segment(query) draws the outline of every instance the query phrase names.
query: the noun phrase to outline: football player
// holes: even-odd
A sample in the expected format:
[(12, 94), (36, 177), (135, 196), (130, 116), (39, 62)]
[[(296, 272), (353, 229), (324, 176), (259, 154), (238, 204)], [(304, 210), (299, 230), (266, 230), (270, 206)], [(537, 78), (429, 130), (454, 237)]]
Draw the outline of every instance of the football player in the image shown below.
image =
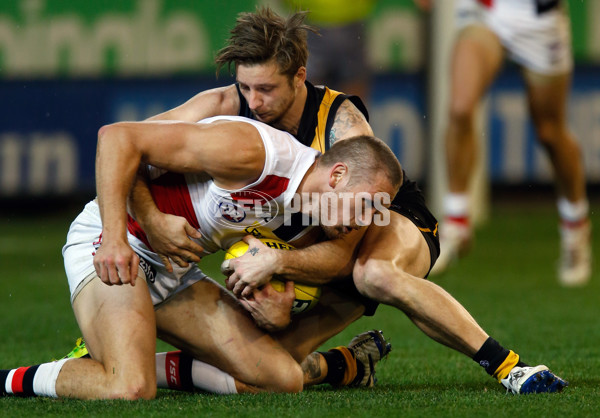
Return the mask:
[(445, 220), (441, 226), (442, 252), (433, 272), (442, 273), (458, 258), (466, 253), (472, 242), (473, 231), (469, 217), (469, 187), (476, 162), (477, 134), (474, 128), (474, 120), (478, 103), (500, 70), (505, 57), (516, 63), (522, 70), (531, 118), (539, 141), (548, 155), (552, 166), (558, 193), (557, 207), (560, 219), (561, 255), (558, 270), (558, 281), (565, 286), (583, 286), (590, 280), (592, 268), (591, 227), (581, 148), (568, 128), (567, 105), (573, 66), (567, 1), (558, 0), (525, 0), (517, 2), (509, 0), (461, 0), (456, 2), (456, 25), (459, 30), (453, 50), (448, 126), (446, 132), (446, 160), (449, 190), (444, 199)]
[[(402, 311), (429, 337), (471, 358), (513, 393), (560, 391), (566, 383), (543, 366), (529, 367), (512, 351), (505, 348), (487, 334), (458, 302), (439, 286), (425, 279), (439, 255), (437, 221), (427, 208), (421, 190), (405, 176), (402, 187), (392, 202), (390, 222), (384, 226), (372, 224), (364, 231), (354, 231), (339, 239), (325, 241), (297, 251), (276, 253), (277, 262), (268, 269), (262, 256), (275, 257), (274, 253), (263, 247), (259, 257), (244, 256), (230, 262), (228, 268), (230, 288), (239, 295), (246, 294), (268, 281), (273, 272), (297, 281), (321, 285), (336, 280), (338, 287), (355, 294), (346, 298), (363, 302), (362, 315), (373, 315), (378, 303), (391, 305)], [(150, 119), (157, 120), (180, 120), (195, 121), (218, 114), (247, 116), (291, 133), (302, 143), (326, 153), (331, 145), (355, 135), (371, 135), (367, 111), (359, 98), (340, 93), (323, 86), (313, 86), (306, 78), (307, 47), (306, 31), (312, 29), (303, 24), (305, 13), (296, 13), (285, 19), (265, 8), (256, 12), (240, 14), (226, 46), (217, 54), (217, 66), (233, 66), (237, 82), (232, 85), (201, 92), (180, 106)], [(166, 265), (170, 266), (169, 259), (181, 266), (198, 261), (200, 248), (188, 237), (195, 233), (183, 219), (160, 213), (141, 182), (134, 189), (132, 205), (139, 221), (143, 223), (153, 248), (162, 255)], [(277, 336), (297, 350), (296, 357), (309, 354), (317, 341), (323, 341), (340, 331), (350, 320), (324, 322), (321, 316), (322, 325), (315, 333), (301, 333), (302, 327), (292, 325)], [(343, 360), (349, 356), (343, 349), (326, 355), (312, 354), (305, 360), (306, 370), (313, 370), (315, 382), (332, 370), (342, 370), (334, 380), (353, 382), (343, 374), (353, 375), (354, 363)], [(257, 303), (253, 315), (270, 318), (268, 311), (258, 314), (264, 306)]]
[[(220, 116), (196, 122), (124, 122), (102, 127), (99, 132), (96, 159), (97, 198), (89, 202), (70, 227), (63, 253), (74, 312), (92, 358), (70, 358), (34, 366), (0, 371), (1, 394), (56, 396), (83, 399), (151, 399), (156, 394), (155, 349), (157, 336), (182, 350), (205, 363), (203, 377), (208, 378), (215, 392), (234, 393), (263, 391), (300, 392), (305, 380), (300, 365), (280, 343), (258, 328), (229, 292), (206, 276), (195, 264), (168, 270), (150, 245), (143, 229), (127, 212), (127, 197), (141, 163), (150, 164), (147, 175), (152, 196), (162, 211), (183, 217), (203, 235), (195, 240), (203, 248), (201, 256), (227, 248), (244, 237), (246, 228), (253, 226), (265, 231), (283, 231), (290, 236), (290, 243), (296, 244), (313, 231), (319, 232), (315, 225), (286, 224), (287, 216), (296, 213), (306, 216), (326, 212), (333, 217), (319, 219), (317, 224), (332, 238), (365, 228), (355, 206), (362, 205), (366, 219), (372, 218), (377, 208), (368, 204), (381, 195), (394, 196), (403, 180), (402, 168), (385, 142), (371, 136), (357, 136), (335, 144), (324, 155), (297, 142), (291, 135), (257, 121), (237, 116)], [(264, 218), (263, 200), (256, 201), (255, 206), (239, 205), (240, 197), (268, 191), (273, 212)], [(326, 196), (332, 200), (294, 200), (295, 196)], [(238, 215), (233, 216), (230, 208), (237, 205)], [(358, 197), (346, 202), (346, 196)]]

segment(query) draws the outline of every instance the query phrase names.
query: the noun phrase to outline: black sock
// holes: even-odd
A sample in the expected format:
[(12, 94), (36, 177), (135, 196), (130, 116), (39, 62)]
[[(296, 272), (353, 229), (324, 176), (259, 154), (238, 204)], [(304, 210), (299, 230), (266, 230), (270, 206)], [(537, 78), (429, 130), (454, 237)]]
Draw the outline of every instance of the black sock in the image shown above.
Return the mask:
[(340, 351), (336, 350), (324, 352), (319, 352), (324, 358), (326, 362), (328, 367), (328, 371), (323, 383), (328, 383), (334, 386), (339, 385), (343, 378), (345, 373), (346, 367), (346, 362), (344, 357)]
[(11, 370), (0, 370), (0, 396), (6, 396), (7, 393), (6, 392), (5, 388), (6, 384), (6, 380), (10, 371)]
[[(480, 366), (484, 367), (486, 371), (489, 375), (493, 376), (498, 368), (509, 355), (510, 351), (501, 346), (497, 341), (490, 337), (489, 337), (482, 346), (477, 353), (473, 356), (473, 360), (477, 362)], [(527, 365), (521, 361), (519, 361), (516, 366), (523, 367)]]

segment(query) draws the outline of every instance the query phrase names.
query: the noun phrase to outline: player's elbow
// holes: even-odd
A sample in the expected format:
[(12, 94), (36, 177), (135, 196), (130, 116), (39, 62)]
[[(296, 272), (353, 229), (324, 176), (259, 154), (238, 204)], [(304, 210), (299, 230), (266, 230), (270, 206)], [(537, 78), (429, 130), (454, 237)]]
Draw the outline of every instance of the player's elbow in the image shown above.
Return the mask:
[(117, 124), (108, 124), (110, 125), (105, 125), (101, 127), (98, 131), (97, 140), (98, 147), (99, 149), (103, 147), (106, 148), (111, 149), (115, 146), (115, 142), (118, 138), (119, 128)]
[(98, 135), (97, 135), (99, 139), (103, 138), (108, 130), (109, 130), (112, 125), (103, 125), (98, 131)]

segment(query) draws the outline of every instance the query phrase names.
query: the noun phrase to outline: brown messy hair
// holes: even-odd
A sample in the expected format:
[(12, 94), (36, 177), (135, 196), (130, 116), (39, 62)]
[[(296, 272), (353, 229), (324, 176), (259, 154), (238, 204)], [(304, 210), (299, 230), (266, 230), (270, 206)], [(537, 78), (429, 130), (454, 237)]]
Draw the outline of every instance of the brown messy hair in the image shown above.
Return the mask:
[(338, 162), (343, 162), (349, 165), (350, 177), (348, 185), (352, 185), (372, 179), (374, 173), (381, 172), (386, 176), (394, 188), (397, 189), (403, 184), (403, 170), (397, 158), (385, 142), (373, 136), (364, 135), (360, 135), (335, 142), (330, 149), (319, 158), (319, 164), (328, 167)]
[(232, 63), (236, 66), (242, 64), (262, 64), (274, 58), (277, 63), (281, 74), (287, 75), (291, 78), (295, 75), (299, 68), (306, 65), (308, 57), (307, 36), (307, 30), (316, 32), (316, 30), (303, 22), (308, 12), (304, 11), (296, 12), (286, 19), (278, 15), (268, 7), (259, 7), (254, 13), (246, 12), (239, 14), (235, 26), (230, 32), (230, 36), (225, 47), (218, 51), (215, 61), (218, 72), (226, 64), (230, 72)]

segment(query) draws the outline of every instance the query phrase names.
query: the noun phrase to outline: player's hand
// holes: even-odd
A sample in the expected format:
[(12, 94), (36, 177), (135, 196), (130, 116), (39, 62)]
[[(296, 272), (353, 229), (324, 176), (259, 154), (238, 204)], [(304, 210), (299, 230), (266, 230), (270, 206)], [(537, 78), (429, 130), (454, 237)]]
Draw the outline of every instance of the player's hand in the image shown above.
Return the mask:
[(295, 296), (294, 283), (287, 280), (284, 292), (278, 292), (268, 283), (259, 290), (254, 290), (251, 297), (239, 299), (241, 303), (252, 316), (258, 326), (263, 329), (269, 332), (273, 332), (281, 330), (287, 327), (291, 321), (291, 309)]
[(250, 297), (253, 291), (264, 285), (270, 281), (275, 271), (275, 267), (278, 261), (278, 250), (272, 249), (265, 245), (258, 239), (249, 235), (242, 238), (249, 246), (245, 254), (237, 258), (224, 261), (221, 266), (222, 273), (228, 277), (226, 281), (227, 288), (232, 291), (237, 297)]
[(138, 272), (139, 258), (127, 241), (117, 240), (112, 241), (103, 241), (94, 256), (94, 265), (96, 272), (102, 281), (108, 285), (115, 285), (130, 284), (134, 286)]
[(190, 225), (184, 217), (161, 213), (161, 217), (156, 217), (150, 222), (146, 222), (143, 227), (149, 242), (153, 250), (158, 254), (169, 273), (173, 271), (171, 260), (181, 267), (188, 267), (190, 263), (196, 263), (200, 261), (204, 248), (190, 238), (200, 239), (202, 234)]

